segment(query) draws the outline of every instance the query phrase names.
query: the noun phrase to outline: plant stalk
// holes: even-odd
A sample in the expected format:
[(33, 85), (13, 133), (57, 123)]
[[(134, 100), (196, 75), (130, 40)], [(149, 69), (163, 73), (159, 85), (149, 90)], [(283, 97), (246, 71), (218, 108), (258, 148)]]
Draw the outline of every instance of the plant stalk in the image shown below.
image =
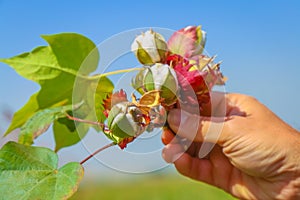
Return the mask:
[(97, 75), (91, 76), (88, 77), (89, 80), (96, 80), (101, 78), (104, 77), (117, 74), (129, 72), (134, 71), (138, 71), (144, 69), (141, 67), (139, 68), (134, 68), (126, 69), (118, 70), (114, 71), (101, 74)]
[(117, 144), (113, 142), (111, 143), (110, 143), (100, 148), (93, 153), (91, 154), (79, 163), (81, 164), (81, 165), (85, 163), (86, 161), (90, 159), (97, 154), (104, 150), (108, 148), (116, 145)]

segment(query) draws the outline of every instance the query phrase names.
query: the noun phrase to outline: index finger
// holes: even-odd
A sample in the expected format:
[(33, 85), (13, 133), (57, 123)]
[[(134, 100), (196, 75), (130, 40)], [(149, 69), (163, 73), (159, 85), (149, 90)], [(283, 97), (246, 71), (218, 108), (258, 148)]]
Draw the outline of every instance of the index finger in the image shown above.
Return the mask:
[(178, 135), (189, 140), (197, 142), (204, 142), (217, 143), (221, 145), (227, 140), (232, 131), (234, 131), (232, 125), (231, 121), (237, 116), (227, 117), (205, 117), (191, 114), (179, 109), (174, 109), (169, 112), (168, 118), (168, 122), (171, 129)]

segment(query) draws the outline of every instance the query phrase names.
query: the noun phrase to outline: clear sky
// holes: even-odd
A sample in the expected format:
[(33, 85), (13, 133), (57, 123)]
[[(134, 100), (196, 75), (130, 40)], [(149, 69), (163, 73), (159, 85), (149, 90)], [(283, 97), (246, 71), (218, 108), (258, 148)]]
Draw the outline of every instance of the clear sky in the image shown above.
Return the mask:
[[(98, 44), (115, 34), (131, 29), (143, 27), (159, 27), (173, 29), (179, 29), (188, 25), (201, 25), (208, 34), (206, 50), (212, 55), (217, 54), (219, 60), (223, 60), (222, 71), (229, 79), (226, 85), (226, 91), (231, 92), (245, 93), (256, 97), (287, 122), (296, 128), (300, 130), (300, 96), (299, 91), (300, 81), (299, 77), (300, 71), (299, 57), (300, 51), (300, 1), (272, 0), (273, 1), (249, 0), (166, 1), (95, 1), (60, 1), (56, 0), (32, 1), (0, 0), (0, 58), (10, 57), (32, 49), (37, 46), (46, 44), (38, 35), (65, 32), (77, 32), (85, 35)], [(19, 76), (7, 65), (0, 63), (0, 109), (11, 108), (14, 112), (26, 102), (30, 95), (39, 89), (38, 85)], [(7, 124), (0, 121), (1, 128), (5, 129)], [(70, 153), (73, 149), (64, 151)]]

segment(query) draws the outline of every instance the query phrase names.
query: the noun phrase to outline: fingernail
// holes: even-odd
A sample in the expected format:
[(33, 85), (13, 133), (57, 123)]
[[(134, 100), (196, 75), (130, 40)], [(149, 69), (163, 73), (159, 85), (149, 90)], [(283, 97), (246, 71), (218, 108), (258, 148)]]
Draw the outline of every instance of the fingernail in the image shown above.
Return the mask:
[(168, 144), (167, 146), (163, 148), (162, 152), (162, 156), (164, 160), (168, 163), (172, 163), (172, 155), (170, 155), (170, 153), (168, 149)]
[(162, 156), (164, 160), (168, 163), (173, 163), (178, 159), (181, 157), (184, 152), (183, 150), (180, 150), (172, 148), (170, 145), (166, 145), (162, 152)]

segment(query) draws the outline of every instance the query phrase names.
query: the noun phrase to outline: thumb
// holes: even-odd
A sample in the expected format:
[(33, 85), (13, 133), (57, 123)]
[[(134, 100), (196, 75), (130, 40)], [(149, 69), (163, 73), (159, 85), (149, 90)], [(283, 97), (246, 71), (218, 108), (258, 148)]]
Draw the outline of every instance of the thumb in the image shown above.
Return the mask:
[(184, 138), (186, 138), (192, 141), (199, 142), (208, 142), (222, 144), (226, 139), (226, 138), (231, 131), (230, 129), (229, 122), (230, 121), (228, 117), (205, 117), (189, 113), (183, 110), (178, 109), (174, 109), (169, 112), (168, 117), (168, 122), (171, 129), (178, 135)]

